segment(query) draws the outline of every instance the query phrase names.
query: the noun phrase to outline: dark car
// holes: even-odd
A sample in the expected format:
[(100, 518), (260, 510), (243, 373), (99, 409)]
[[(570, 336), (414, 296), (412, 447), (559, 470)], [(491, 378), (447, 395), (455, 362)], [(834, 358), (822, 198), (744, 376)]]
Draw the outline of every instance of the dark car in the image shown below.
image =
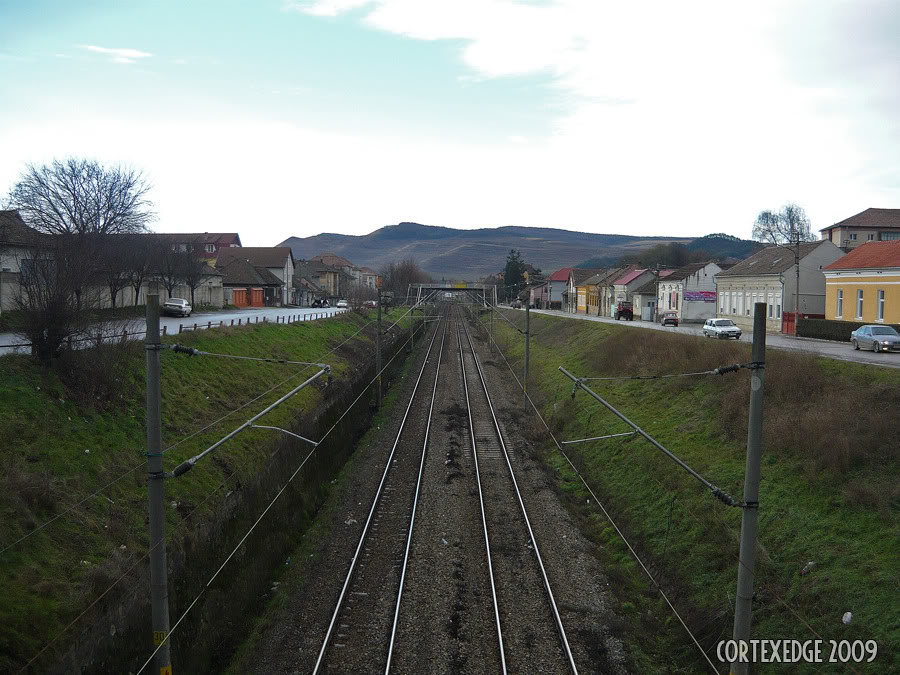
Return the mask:
[(677, 327), (679, 324), (679, 320), (676, 312), (664, 312), (661, 322), (662, 325), (665, 326), (669, 325)]
[(900, 351), (900, 335), (893, 327), (884, 325), (864, 325), (851, 333), (851, 343), (854, 349), (871, 349), (877, 353), (883, 351)]

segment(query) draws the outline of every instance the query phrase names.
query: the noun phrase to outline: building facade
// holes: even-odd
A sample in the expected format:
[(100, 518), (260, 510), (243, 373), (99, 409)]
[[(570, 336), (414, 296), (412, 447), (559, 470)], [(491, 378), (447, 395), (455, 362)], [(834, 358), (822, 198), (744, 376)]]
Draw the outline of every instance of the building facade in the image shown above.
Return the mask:
[(900, 209), (870, 208), (833, 225), (820, 230), (821, 239), (830, 241), (839, 247), (849, 250), (873, 241), (893, 241), (900, 240)]
[(715, 262), (689, 264), (671, 271), (667, 276), (659, 281), (658, 307), (660, 312), (674, 311), (682, 323), (701, 322), (716, 316), (716, 295), (715, 276), (723, 270)]
[(761, 302), (767, 303), (767, 332), (781, 332), (784, 311), (794, 312), (795, 304), (800, 314), (824, 315), (826, 301), (824, 268), (843, 256), (844, 252), (830, 241), (822, 240), (817, 242), (801, 243), (799, 254), (799, 290), (797, 286), (797, 267), (795, 263), (796, 252), (788, 247), (770, 246), (715, 276), (717, 299), (717, 316), (731, 319), (745, 330), (752, 331), (754, 303)]
[(826, 288), (825, 319), (895, 324), (900, 323), (900, 240), (865, 243), (825, 268)]

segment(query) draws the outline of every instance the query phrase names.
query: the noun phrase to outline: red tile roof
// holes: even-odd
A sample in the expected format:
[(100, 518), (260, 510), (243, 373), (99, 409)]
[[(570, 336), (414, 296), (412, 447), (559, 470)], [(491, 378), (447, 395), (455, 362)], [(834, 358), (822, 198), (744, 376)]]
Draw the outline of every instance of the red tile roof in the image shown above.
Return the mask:
[(571, 267), (567, 267), (559, 270), (550, 275), (547, 279), (549, 281), (562, 281), (567, 282), (568, 280), (570, 271), (574, 268)]
[(642, 274), (648, 270), (645, 269), (635, 269), (627, 273), (614, 281), (614, 285), (624, 285), (629, 283)]
[(900, 228), (900, 209), (869, 208), (864, 211), (832, 225), (821, 229), (820, 231), (824, 231), (839, 227), (896, 228)]
[(892, 241), (877, 241), (867, 242), (853, 249), (846, 255), (824, 268), (826, 270), (883, 268), (900, 268), (900, 240)]

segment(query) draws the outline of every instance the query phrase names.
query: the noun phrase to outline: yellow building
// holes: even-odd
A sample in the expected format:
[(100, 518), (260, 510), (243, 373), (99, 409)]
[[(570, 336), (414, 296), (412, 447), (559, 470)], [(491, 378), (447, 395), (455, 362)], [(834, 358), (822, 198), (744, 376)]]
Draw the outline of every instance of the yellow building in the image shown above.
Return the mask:
[(859, 246), (846, 255), (823, 269), (826, 280), (826, 319), (895, 324), (900, 323), (900, 241), (872, 241)]

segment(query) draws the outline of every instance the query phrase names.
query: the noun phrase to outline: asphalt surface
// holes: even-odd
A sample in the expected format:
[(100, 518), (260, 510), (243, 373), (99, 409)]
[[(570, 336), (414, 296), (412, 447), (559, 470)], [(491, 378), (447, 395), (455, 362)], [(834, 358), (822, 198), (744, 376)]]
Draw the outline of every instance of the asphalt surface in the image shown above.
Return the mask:
[[(766, 339), (766, 346), (770, 348), (812, 353), (823, 357), (886, 367), (900, 368), (900, 353), (875, 353), (871, 351), (856, 350), (848, 343), (797, 337), (768, 333)], [(636, 320), (632, 321), (616, 320), (611, 318), (574, 314), (553, 310), (531, 310), (532, 313), (552, 316), (614, 324), (629, 328), (657, 330), (693, 335), (703, 337), (702, 324), (685, 324), (677, 327), (665, 326), (656, 323)], [(752, 343), (752, 333), (744, 332), (740, 340), (748, 343)], [(510, 310), (523, 312), (525, 310)]]
[[(330, 316), (348, 310), (333, 308), (304, 308), (253, 308), (212, 312), (193, 312), (190, 317), (180, 317), (160, 316), (160, 331), (165, 327), (167, 334), (178, 334), (180, 325), (185, 330), (192, 330), (196, 323), (198, 329), (206, 329), (211, 321), (214, 326), (221, 322), (230, 325), (232, 320), (236, 326), (239, 320), (244, 324), (266, 321), (271, 322), (301, 316), (306, 320), (313, 320)], [(13, 352), (28, 353), (30, 348), (10, 346), (28, 342), (20, 336), (13, 333), (0, 333), (0, 355)], [(142, 335), (146, 328), (146, 321), (142, 318), (118, 322), (115, 332), (121, 334), (122, 329), (130, 333), (138, 333), (131, 339), (142, 339)]]

